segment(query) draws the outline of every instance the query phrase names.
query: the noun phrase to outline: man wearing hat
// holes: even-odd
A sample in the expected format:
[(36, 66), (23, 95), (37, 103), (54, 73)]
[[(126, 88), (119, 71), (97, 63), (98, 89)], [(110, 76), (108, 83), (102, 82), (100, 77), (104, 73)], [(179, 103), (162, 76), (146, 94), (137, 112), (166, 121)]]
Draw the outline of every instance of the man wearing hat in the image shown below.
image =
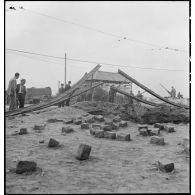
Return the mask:
[[(61, 87), (59, 89), (59, 95), (63, 94), (65, 91), (64, 85), (65, 84), (61, 83)], [(60, 102), (58, 105), (58, 107), (64, 107), (64, 102)]]

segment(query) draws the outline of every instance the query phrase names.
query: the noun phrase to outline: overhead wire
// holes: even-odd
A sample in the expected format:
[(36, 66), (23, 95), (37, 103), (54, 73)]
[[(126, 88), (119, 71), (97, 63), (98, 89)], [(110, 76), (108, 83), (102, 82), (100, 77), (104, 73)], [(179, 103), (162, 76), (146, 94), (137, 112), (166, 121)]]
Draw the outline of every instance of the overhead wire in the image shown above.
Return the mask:
[[(147, 67), (131, 66), (115, 64), (100, 62), (85, 60), (78, 59), (72, 58), (66, 58), (67, 60), (79, 62), (86, 63), (99, 64), (107, 66), (113, 66), (120, 67), (131, 68), (144, 69), (153, 70), (157, 70), (174, 71), (181, 71), (188, 72), (187, 70), (177, 69), (172, 69), (156, 68)], [(28, 54), (40, 56), (52, 58), (64, 60), (65, 58), (66, 57), (62, 57), (50, 55), (38, 53), (25, 51), (21, 50), (19, 50), (7, 48), (6, 50), (10, 51), (14, 51), (15, 52)]]
[(117, 41), (119, 41), (124, 40), (137, 43), (151, 46), (159, 48), (157, 49), (150, 49), (153, 50), (169, 50), (179, 52), (186, 52), (188, 51), (184, 50), (168, 47), (166, 45), (166, 47), (158, 45), (151, 43), (149, 43), (144, 41), (132, 39), (126, 36), (117, 35), (113, 33), (107, 32), (91, 27), (81, 24), (70, 21), (56, 17), (48, 15), (48, 14), (41, 13), (30, 9), (25, 8), (22, 6), (19, 7), (19, 8), (25, 11), (29, 12), (46, 17), (52, 19), (65, 23), (78, 26), (82, 28), (83, 28), (94, 31), (110, 36), (121, 39)]

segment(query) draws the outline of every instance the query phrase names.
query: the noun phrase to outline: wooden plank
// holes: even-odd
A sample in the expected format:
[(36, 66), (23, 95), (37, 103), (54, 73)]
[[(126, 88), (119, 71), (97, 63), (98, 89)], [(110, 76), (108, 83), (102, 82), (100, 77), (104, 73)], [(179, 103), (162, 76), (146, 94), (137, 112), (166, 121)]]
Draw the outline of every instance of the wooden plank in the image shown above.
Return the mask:
[(120, 74), (129, 80), (133, 83), (135, 84), (149, 93), (159, 99), (162, 100), (162, 101), (174, 106), (181, 108), (189, 109), (189, 106), (178, 104), (177, 104), (166, 99), (154, 92), (150, 89), (145, 86), (133, 78), (128, 75), (124, 72), (122, 70), (118, 69), (118, 73)]
[(161, 104), (157, 104), (143, 99), (137, 98), (137, 97), (130, 94), (120, 89), (113, 86), (111, 86), (112, 89), (122, 94), (135, 100), (149, 105), (158, 107), (163, 106)]

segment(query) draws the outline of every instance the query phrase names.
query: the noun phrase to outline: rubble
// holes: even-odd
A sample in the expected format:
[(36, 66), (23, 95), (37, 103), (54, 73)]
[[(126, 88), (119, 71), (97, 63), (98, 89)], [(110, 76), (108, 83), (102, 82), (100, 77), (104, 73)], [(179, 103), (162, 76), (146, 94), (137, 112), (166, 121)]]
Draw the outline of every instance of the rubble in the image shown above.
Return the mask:
[(115, 123), (113, 123), (112, 126), (112, 130), (118, 130), (119, 129), (119, 125)]
[(36, 162), (32, 161), (19, 161), (16, 167), (16, 172), (17, 174), (21, 174), (25, 172), (31, 172), (36, 170), (37, 166)]
[(120, 116), (116, 116), (113, 120), (113, 122), (118, 123), (116, 122), (121, 122), (121, 120)]
[(84, 160), (88, 159), (90, 154), (91, 150), (92, 147), (88, 145), (84, 144), (80, 144), (79, 148), (78, 149), (76, 158), (79, 160)]
[(131, 139), (130, 134), (127, 134), (121, 133), (116, 135), (116, 139), (120, 141), (130, 141)]
[(143, 129), (148, 129), (148, 125), (138, 125), (138, 130)]
[(92, 128), (97, 128), (101, 129), (103, 127), (99, 124), (92, 124)]
[(65, 122), (63, 120), (59, 119), (51, 118), (53, 119), (48, 119), (47, 122), (50, 123), (61, 122)]
[(151, 145), (152, 144), (161, 145), (165, 145), (164, 138), (162, 137), (156, 136), (152, 136), (150, 140)]
[(39, 143), (44, 143), (44, 140), (40, 140)]
[(59, 142), (54, 139), (50, 138), (48, 145), (48, 147), (58, 147), (59, 146)]
[(64, 123), (67, 124), (72, 124), (73, 123), (73, 119), (68, 119), (70, 120), (65, 120)]
[(165, 125), (164, 129), (166, 132), (171, 133), (175, 132), (175, 131), (174, 127), (166, 126)]
[(42, 125), (34, 125), (34, 128), (32, 129), (37, 130), (44, 130), (46, 125), (44, 124)]
[(82, 123), (82, 119), (77, 118), (77, 119), (74, 120), (74, 124), (76, 125), (80, 125)]
[(85, 118), (84, 119), (85, 122), (88, 123), (94, 123), (95, 121), (94, 116), (92, 115), (90, 115)]

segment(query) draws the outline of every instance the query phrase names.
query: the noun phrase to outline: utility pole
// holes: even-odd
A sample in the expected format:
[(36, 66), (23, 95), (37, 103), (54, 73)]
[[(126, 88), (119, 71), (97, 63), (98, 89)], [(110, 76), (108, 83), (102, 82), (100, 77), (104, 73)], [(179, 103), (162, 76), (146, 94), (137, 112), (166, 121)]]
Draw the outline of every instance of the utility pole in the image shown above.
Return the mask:
[(64, 87), (66, 84), (66, 52), (65, 55), (65, 79), (64, 84), (65, 82)]

